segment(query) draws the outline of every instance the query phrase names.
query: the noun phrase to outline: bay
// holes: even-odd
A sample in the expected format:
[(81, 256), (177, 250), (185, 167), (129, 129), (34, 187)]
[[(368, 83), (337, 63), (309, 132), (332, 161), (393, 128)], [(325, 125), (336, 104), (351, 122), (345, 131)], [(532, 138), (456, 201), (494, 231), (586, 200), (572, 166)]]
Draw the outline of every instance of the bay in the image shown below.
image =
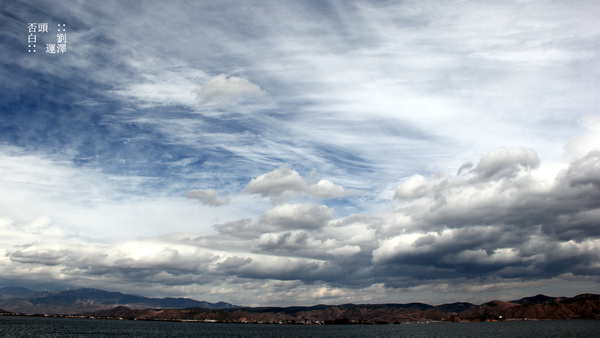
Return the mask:
[(468, 323), (441, 323), (385, 325), (295, 325), (200, 323), (143, 321), (130, 321), (42, 317), (10, 316), (0, 316), (0, 337), (7, 337), (537, 337), (600, 337), (600, 320), (533, 321)]

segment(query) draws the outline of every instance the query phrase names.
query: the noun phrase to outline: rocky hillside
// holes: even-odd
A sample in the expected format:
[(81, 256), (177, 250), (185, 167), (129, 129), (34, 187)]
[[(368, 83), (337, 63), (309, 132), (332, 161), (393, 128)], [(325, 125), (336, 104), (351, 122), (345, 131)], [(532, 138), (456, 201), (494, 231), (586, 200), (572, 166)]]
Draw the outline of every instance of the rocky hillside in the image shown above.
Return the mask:
[(542, 297), (536, 296), (538, 301), (531, 301), (532, 297), (521, 300), (517, 302), (510, 302), (492, 301), (460, 313), (458, 317), (462, 320), (469, 321), (524, 319), (540, 320), (547, 319), (600, 319), (600, 295), (592, 294), (583, 294), (572, 298), (553, 298), (549, 297), (544, 301), (540, 300), (547, 296)]
[(487, 321), (510, 320), (575, 319), (600, 319), (600, 294), (583, 294), (570, 298), (538, 295), (508, 302), (496, 300), (479, 305), (468, 303), (456, 303), (434, 306), (422, 303), (398, 304), (357, 304), (278, 307), (240, 307), (224, 302), (212, 303), (185, 298), (150, 298), (95, 289), (84, 289), (35, 293), (37, 292), (21, 288), (0, 288), (0, 308), (12, 313), (81, 315), (93, 317), (122, 318), (157, 320), (192, 320), (197, 321), (287, 323), (328, 323), (332, 324), (365, 323), (393, 323), (439, 321)]
[(414, 321), (427, 321), (442, 320), (447, 315), (432, 307), (426, 310), (394, 305), (343, 305), (337, 306), (295, 307), (291, 308), (244, 308), (224, 310), (191, 309), (167, 310), (148, 309), (144, 310), (131, 310), (125, 307), (120, 307), (110, 310), (88, 314), (96, 317), (129, 318), (161, 320), (168, 320), (173, 319), (182, 320), (230, 322), (267, 323), (365, 323), (396, 323)]
[[(134, 310), (124, 307), (119, 307), (109, 310), (86, 314), (98, 317), (129, 318), (160, 320), (179, 320), (262, 323), (321, 323), (338, 324), (423, 322), (430, 321), (476, 321), (558, 319), (600, 319), (600, 295), (584, 294), (571, 298), (558, 298), (541, 303), (536, 303), (524, 301), (520, 304), (513, 302), (493, 301), (476, 306), (468, 303), (459, 303), (434, 306), (419, 303), (401, 304), (360, 305), (350, 304), (336, 306), (322, 305), (307, 307), (292, 307), (244, 308), (217, 310), (198, 309), (162, 310), (158, 309)], [(464, 309), (459, 312), (447, 310)]]

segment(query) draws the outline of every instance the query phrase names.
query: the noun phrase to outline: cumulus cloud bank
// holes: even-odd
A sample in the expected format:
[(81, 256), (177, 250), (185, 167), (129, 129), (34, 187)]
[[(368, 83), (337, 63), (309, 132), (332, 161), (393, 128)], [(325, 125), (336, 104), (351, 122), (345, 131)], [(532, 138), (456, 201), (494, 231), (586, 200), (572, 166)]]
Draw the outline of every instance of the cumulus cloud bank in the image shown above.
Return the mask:
[[(286, 298), (311, 289), (314, 283), (337, 290), (337, 302), (377, 288), (383, 297), (399, 289), (407, 290), (426, 286), (445, 293), (461, 292), (485, 285), (485, 289), (502, 289), (516, 286), (555, 284), (568, 279), (582, 284), (598, 282), (600, 258), (600, 151), (591, 152), (567, 166), (553, 178), (537, 173), (542, 163), (531, 149), (495, 149), (483, 156), (469, 177), (439, 174), (430, 177), (414, 176), (397, 186), (396, 197), (404, 202), (392, 212), (374, 214), (358, 214), (336, 219), (334, 209), (325, 205), (306, 203), (281, 203), (267, 210), (260, 216), (215, 225), (215, 235), (175, 234), (135, 241), (103, 245), (69, 241), (57, 234), (23, 247), (32, 227), (19, 228), (11, 222), (0, 222), (0, 233), (12, 233), (13, 243), (5, 247), (0, 264), (16, 275), (35, 266), (35, 274), (91, 283), (136, 283), (151, 288), (156, 284), (178, 286), (191, 285), (224, 299), (251, 303), (250, 297), (257, 297), (255, 283), (281, 283), (279, 292), (269, 291), (279, 302), (286, 303)], [(294, 169), (282, 167), (251, 180), (245, 191), (275, 198), (287, 191), (308, 191), (306, 183)], [(220, 204), (214, 190), (193, 190), (187, 195), (209, 204)], [(227, 294), (226, 288), (249, 290), (249, 296)]]

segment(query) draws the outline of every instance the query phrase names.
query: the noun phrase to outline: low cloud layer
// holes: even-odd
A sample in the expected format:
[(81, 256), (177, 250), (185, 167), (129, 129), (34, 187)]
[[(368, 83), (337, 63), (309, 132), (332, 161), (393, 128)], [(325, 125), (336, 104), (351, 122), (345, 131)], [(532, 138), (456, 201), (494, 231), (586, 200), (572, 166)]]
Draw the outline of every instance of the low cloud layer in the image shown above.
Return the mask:
[[(192, 288), (214, 295), (215, 299), (223, 299), (239, 303), (270, 303), (274, 301), (257, 295), (256, 283), (280, 286), (269, 291), (276, 304), (291, 304), (287, 297), (308, 290), (317, 294), (314, 284), (335, 292), (319, 299), (337, 302), (360, 299), (358, 295), (378, 289), (381, 297), (403, 290), (435, 289), (449, 299), (453, 293), (477, 290), (479, 284), (482, 294), (490, 290), (507, 290), (515, 286), (548, 285), (555, 287), (564, 281), (584, 285), (598, 283), (600, 276), (600, 232), (597, 227), (600, 216), (600, 151), (590, 152), (550, 177), (540, 170), (543, 166), (533, 150), (500, 148), (485, 155), (468, 175), (437, 174), (430, 177), (414, 176), (399, 184), (396, 193), (398, 207), (391, 212), (335, 218), (335, 210), (325, 205), (283, 202), (268, 209), (258, 218), (247, 218), (215, 225), (215, 235), (174, 234), (106, 245), (87, 243), (82, 238), (72, 241), (59, 232), (33, 243), (25, 239), (44, 228), (48, 235), (49, 220), (23, 227), (6, 220), (0, 223), (1, 236), (12, 236), (11, 244), (5, 243), (0, 263), (6, 273), (4, 277), (18, 276), (28, 269), (30, 278), (59, 278), (74, 285), (112, 285), (118, 289), (129, 283), (149, 289), (169, 284), (173, 289)], [(292, 169), (283, 167), (252, 180), (245, 190), (269, 197), (277, 197), (286, 192), (310, 191), (303, 179)], [(192, 190), (187, 196), (211, 205), (221, 204), (213, 190)], [(229, 288), (249, 291), (249, 296), (228, 293)]]

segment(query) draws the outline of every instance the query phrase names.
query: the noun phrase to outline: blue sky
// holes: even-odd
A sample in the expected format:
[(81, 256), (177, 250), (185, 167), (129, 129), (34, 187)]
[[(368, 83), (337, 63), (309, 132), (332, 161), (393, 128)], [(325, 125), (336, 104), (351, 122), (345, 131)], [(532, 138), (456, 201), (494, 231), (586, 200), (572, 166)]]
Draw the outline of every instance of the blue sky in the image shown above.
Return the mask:
[[(3, 51), (0, 66), (0, 285), (24, 285), (32, 288), (93, 287), (154, 296), (181, 296), (246, 305), (300, 305), (329, 303), (486, 301), (493, 298), (510, 299), (541, 293), (569, 296), (584, 292), (600, 292), (600, 145), (598, 26), (599, 5), (594, 1), (275, 1), (164, 2), (12, 1), (0, 10)], [(56, 42), (57, 24), (66, 24), (67, 53), (46, 54), (46, 44)], [(36, 53), (28, 52), (28, 23), (49, 23), (48, 33), (39, 33)]]

